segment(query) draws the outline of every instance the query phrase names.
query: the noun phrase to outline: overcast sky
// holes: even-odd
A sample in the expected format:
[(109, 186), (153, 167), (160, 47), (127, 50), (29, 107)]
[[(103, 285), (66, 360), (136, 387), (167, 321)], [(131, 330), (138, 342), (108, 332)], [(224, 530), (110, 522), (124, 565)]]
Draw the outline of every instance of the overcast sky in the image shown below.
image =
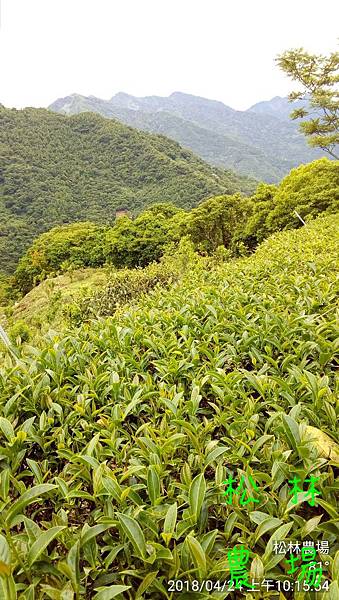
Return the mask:
[(286, 95), (294, 86), (273, 62), (277, 54), (287, 49), (302, 46), (309, 51), (326, 54), (337, 49), (339, 30), (339, 2), (334, 0), (184, 0), (1, 0), (0, 57), (0, 102), (9, 107), (46, 106), (56, 99), (74, 92), (108, 99), (120, 90), (137, 96), (152, 95), (167, 95), (176, 90), (219, 100), (236, 109), (245, 109), (258, 101), (278, 95)]

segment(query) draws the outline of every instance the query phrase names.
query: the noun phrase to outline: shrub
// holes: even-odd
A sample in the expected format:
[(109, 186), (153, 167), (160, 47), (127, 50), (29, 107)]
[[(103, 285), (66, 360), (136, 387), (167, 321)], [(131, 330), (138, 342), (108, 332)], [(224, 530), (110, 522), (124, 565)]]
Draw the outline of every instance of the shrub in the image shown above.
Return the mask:
[(222, 244), (226, 247), (230, 247), (233, 240), (242, 229), (250, 210), (251, 205), (248, 199), (238, 194), (222, 196), (214, 197), (202, 202), (188, 213), (186, 219), (182, 220), (180, 227), (181, 235), (189, 235), (193, 241), (194, 245), (197, 250), (211, 254)]
[(68, 225), (56, 227), (38, 237), (20, 261), (14, 276), (14, 283), (21, 292), (26, 293), (36, 285), (48, 277), (61, 271), (72, 268), (89, 267), (95, 267), (103, 265), (105, 261), (104, 250), (106, 227), (87, 222), (81, 222)]
[(193, 246), (187, 238), (181, 240), (178, 246), (173, 244), (167, 247), (165, 255), (161, 259), (159, 263), (152, 263), (144, 268), (129, 269), (125, 268), (110, 272), (108, 285), (91, 295), (85, 289), (76, 301), (65, 307), (64, 314), (73, 325), (80, 325), (83, 321), (104, 316), (113, 315), (119, 307), (138, 299), (159, 286), (165, 288), (178, 281), (194, 258)]

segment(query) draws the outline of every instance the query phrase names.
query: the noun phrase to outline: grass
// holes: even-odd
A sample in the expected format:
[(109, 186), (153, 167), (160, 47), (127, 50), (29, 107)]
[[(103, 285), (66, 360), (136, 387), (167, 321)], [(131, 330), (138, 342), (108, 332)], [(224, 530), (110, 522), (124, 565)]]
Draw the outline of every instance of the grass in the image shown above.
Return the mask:
[(7, 327), (9, 327), (18, 321), (23, 321), (35, 332), (45, 332), (52, 327), (59, 328), (67, 322), (64, 312), (65, 306), (74, 303), (79, 297), (93, 292), (106, 284), (109, 276), (107, 270), (103, 268), (87, 268), (68, 272), (64, 274), (44, 281), (39, 285), (33, 289), (13, 305), (10, 310), (2, 308), (4, 321)]
[[(334, 372), (338, 357), (338, 332), (336, 320), (338, 217), (319, 218), (301, 230), (280, 233), (265, 241), (252, 257), (223, 265), (192, 258), (189, 273), (168, 289), (158, 287), (106, 318), (93, 319), (78, 328), (40, 339), (39, 346), (22, 345), (19, 361), (7, 355), (0, 371), (0, 573), (4, 598), (35, 599), (108, 598), (222, 598), (333, 599), (338, 597), (339, 564), (337, 483), (336, 476), (339, 463), (337, 440), (338, 390)], [(249, 572), (257, 579), (293, 580), (284, 556), (273, 554), (274, 540), (329, 541), (330, 555), (319, 555), (323, 563), (323, 581), (329, 580), (329, 592), (249, 592), (168, 592), (168, 580), (228, 579), (230, 568), (227, 552), (240, 544), (250, 551)], [(254, 481), (258, 503), (241, 504), (236, 494), (232, 505), (225, 502), (223, 482), (230, 476), (243, 481), (248, 494)], [(288, 481), (296, 477), (302, 481), (316, 476), (319, 493), (312, 507), (308, 501), (306, 484), (294, 505)]]

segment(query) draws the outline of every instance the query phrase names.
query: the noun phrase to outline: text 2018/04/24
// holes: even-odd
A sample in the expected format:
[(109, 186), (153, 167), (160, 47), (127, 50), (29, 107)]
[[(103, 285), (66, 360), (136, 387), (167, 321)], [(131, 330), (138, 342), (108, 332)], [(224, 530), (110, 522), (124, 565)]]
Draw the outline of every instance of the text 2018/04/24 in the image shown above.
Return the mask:
[(300, 592), (328, 590), (329, 584), (328, 580), (323, 581), (318, 585), (312, 587), (304, 581), (277, 580), (265, 579), (261, 582), (251, 580), (247, 586), (240, 586), (232, 584), (232, 581), (210, 580), (191, 580), (193, 581), (179, 579), (175, 580), (169, 580), (167, 584), (167, 592), (185, 592), (189, 591), (196, 592), (210, 592), (214, 591), (221, 592), (239, 590), (246, 590), (247, 592), (258, 591), (261, 589), (283, 591), (296, 591)]

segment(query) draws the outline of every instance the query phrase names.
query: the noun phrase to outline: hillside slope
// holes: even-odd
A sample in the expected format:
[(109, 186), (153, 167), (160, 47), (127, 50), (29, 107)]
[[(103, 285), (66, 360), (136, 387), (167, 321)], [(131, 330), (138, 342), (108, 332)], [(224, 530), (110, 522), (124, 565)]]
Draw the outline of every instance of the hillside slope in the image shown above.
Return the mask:
[(89, 296), (101, 287), (108, 283), (108, 271), (103, 268), (87, 268), (85, 269), (79, 269), (72, 272), (48, 278), (20, 299), (12, 306), (10, 311), (3, 311), (2, 316), (0, 308), (0, 322), (8, 330), (14, 325), (19, 322), (23, 322), (30, 327), (33, 333), (36, 329), (45, 331), (50, 328), (54, 329), (63, 327), (67, 322), (64, 312), (65, 308), (85, 295)]
[(136, 213), (149, 204), (159, 201), (169, 201), (186, 209), (195, 205), (201, 200), (217, 193), (249, 192), (255, 187), (252, 181), (229, 172), (211, 167), (175, 142), (164, 137), (140, 132), (116, 121), (108, 120), (94, 114), (81, 114), (70, 118), (42, 109), (11, 110), (0, 108), (0, 148), (1, 156), (0, 179), (0, 270), (11, 272), (20, 256), (36, 235), (58, 224), (84, 220), (106, 223), (114, 221), (116, 208), (125, 207)]
[(48, 107), (54, 111), (71, 115), (86, 111), (93, 111), (111, 118), (115, 118), (141, 129), (164, 134), (176, 140), (212, 164), (235, 170), (269, 182), (276, 182), (289, 172), (291, 168), (323, 156), (323, 152), (310, 148), (304, 138), (298, 131), (298, 124), (289, 119), (287, 109), (290, 113), (293, 107), (285, 98), (275, 102), (259, 103), (246, 111), (236, 111), (220, 102), (187, 94), (176, 92), (167, 97), (154, 96), (139, 98), (120, 92), (107, 101), (91, 96), (87, 97), (75, 94), (57, 100)]
[[(339, 216), (320, 218), (300, 230), (280, 233), (265, 241), (253, 257), (207, 269), (201, 256), (190, 264), (185, 280), (166, 291), (159, 289), (132, 306), (122, 308), (112, 319), (96, 320), (71, 332), (40, 338), (37, 347), (21, 346), (19, 360), (8, 355), (0, 369), (0, 430), (2, 481), (1, 497), (4, 526), (2, 540), (2, 582), (16, 581), (22, 589), (33, 583), (36, 596), (90, 598), (112, 598), (118, 593), (126, 600), (142, 595), (145, 600), (192, 598), (195, 594), (168, 593), (169, 580), (185, 580), (191, 590), (199, 578), (221, 582), (222, 598), (228, 596), (231, 560), (242, 547), (246, 561), (246, 573), (255, 579), (295, 582), (300, 575), (300, 562), (287, 580), (287, 555), (275, 552), (274, 541), (294, 542), (312, 546), (321, 565), (320, 584), (334, 600), (338, 595), (335, 567), (338, 555), (335, 467), (339, 464), (337, 437), (337, 384), (334, 371), (337, 353), (336, 302)], [(300, 486), (296, 497), (291, 484), (294, 478)], [(316, 486), (313, 499), (309, 491), (312, 479)], [(210, 598), (210, 589), (198, 597)], [(323, 548), (325, 535), (328, 553)]]

